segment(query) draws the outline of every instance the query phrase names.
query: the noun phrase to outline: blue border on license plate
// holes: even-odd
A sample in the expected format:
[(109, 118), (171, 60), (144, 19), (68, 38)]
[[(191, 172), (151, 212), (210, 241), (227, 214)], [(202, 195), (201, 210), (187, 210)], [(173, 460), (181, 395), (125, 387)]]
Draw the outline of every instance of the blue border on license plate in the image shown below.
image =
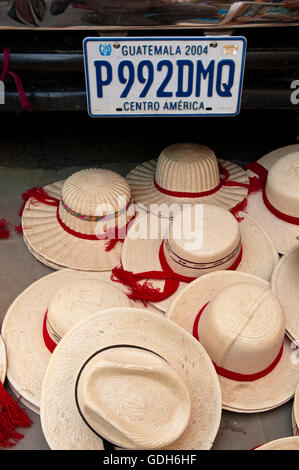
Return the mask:
[[(92, 117), (154, 117), (229, 116), (236, 116), (240, 111), (246, 51), (246, 39), (241, 36), (184, 36), (182, 37), (88, 37), (84, 39), (83, 46), (88, 114)], [(88, 56), (88, 43), (99, 43), (97, 51), (99, 58), (93, 61), (93, 68), (90, 70), (90, 60), (95, 59)], [(207, 95), (204, 99), (212, 101), (213, 105), (199, 101), (201, 90), (206, 87)], [(138, 98), (130, 101), (125, 100), (130, 93), (134, 95), (140, 91)], [(156, 98), (154, 102), (145, 100), (148, 93)], [(221, 81), (225, 70), (228, 82)], [(204, 64), (204, 59), (211, 52), (208, 58), (212, 57), (209, 62)], [(153, 58), (152, 51), (163, 57)], [(113, 57), (112, 53), (117, 54), (122, 51), (122, 56)], [(167, 99), (174, 96), (180, 99), (175, 101)], [(184, 46), (183, 54), (178, 44)], [(172, 84), (172, 88), (166, 90), (168, 84)], [(121, 92), (119, 98), (114, 90)], [(163, 46), (156, 46), (158, 40)], [(117, 46), (117, 53), (112, 49)], [(215, 56), (215, 49), (220, 44)], [(240, 49), (236, 43), (242, 44)], [(176, 74), (172, 72), (176, 66)], [(117, 72), (117, 80), (113, 79)], [(171, 49), (176, 44), (177, 49)], [(112, 55), (113, 61), (109, 61)]]

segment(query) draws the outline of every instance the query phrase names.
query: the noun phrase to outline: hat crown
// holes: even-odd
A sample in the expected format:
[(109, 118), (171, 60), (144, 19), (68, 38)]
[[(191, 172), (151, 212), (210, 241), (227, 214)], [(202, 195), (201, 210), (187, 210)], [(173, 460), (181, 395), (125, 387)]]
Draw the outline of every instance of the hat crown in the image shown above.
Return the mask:
[(240, 232), (239, 225), (234, 216), (228, 211), (220, 207), (210, 204), (204, 204), (200, 205), (191, 205), (185, 208), (173, 218), (168, 240), (165, 244), (165, 255), (168, 263), (175, 272), (192, 277), (197, 277), (208, 272), (218, 269), (226, 269), (231, 266), (239, 254), (240, 246)]
[(116, 445), (126, 448), (141, 448), (152, 449), (165, 447), (182, 435), (189, 421), (191, 406), (191, 401), (188, 389), (181, 377), (171, 365), (155, 353), (135, 347), (122, 346), (107, 349), (96, 354), (84, 365), (79, 377), (77, 391), (77, 400), (80, 412), (83, 418), (93, 431)]
[(156, 182), (164, 189), (181, 192), (198, 192), (207, 191), (216, 188), (220, 181), (219, 171), (217, 158), (214, 152), (209, 148), (202, 145), (190, 143), (180, 143), (167, 146), (161, 153), (158, 159), (155, 176)]
[(282, 157), (270, 168), (267, 179), (266, 186), (266, 194), (268, 199), (273, 206), (281, 212), (294, 217), (299, 217), (299, 152), (295, 152), (290, 154), (289, 154)]
[(99, 280), (87, 279), (82, 278), (68, 282), (56, 292), (51, 301), (48, 308), (47, 319), (47, 329), (49, 334), (53, 341), (57, 343), (66, 333), (73, 326), (80, 321), (98, 312), (107, 308), (118, 307), (131, 307), (131, 303), (128, 297), (116, 287), (108, 283)]
[(225, 288), (215, 295), (201, 315), (198, 326), (198, 335), (201, 343), (217, 366), (233, 372), (244, 374), (252, 374), (260, 372), (270, 366), (277, 357), (281, 348), (285, 332), (285, 317), (281, 305), (270, 289), (258, 285), (254, 283), (238, 283)]

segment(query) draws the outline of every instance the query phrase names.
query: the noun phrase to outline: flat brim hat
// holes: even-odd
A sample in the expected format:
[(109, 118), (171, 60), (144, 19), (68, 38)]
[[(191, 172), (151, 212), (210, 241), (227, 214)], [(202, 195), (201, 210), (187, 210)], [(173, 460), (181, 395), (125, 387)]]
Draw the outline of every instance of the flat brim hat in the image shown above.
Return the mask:
[(79, 170), (64, 181), (60, 181), (41, 188), (32, 188), (22, 195), (26, 201), (22, 214), (22, 225), (24, 241), (30, 252), (42, 262), (56, 269), (67, 268), (90, 271), (108, 271), (119, 262), (123, 239), (125, 235), (127, 225), (134, 215), (134, 208), (131, 204), (131, 192), (127, 181), (115, 172), (102, 169)]
[(271, 280), (271, 288), (279, 300), (284, 310), (286, 317), (286, 332), (290, 339), (294, 341), (299, 341), (299, 246), (292, 249), (282, 257), (274, 269)]
[(299, 436), (299, 382), (298, 384), (294, 398), (294, 402), (292, 410), (292, 424), (293, 432), (295, 436)]
[(299, 242), (295, 239), (299, 234), (299, 175), (298, 171), (299, 159), (299, 144), (282, 147), (267, 154), (257, 161), (247, 165), (247, 172), (250, 177), (258, 175), (262, 186), (261, 190), (252, 193), (248, 196), (247, 213), (257, 221), (262, 224), (272, 238), (279, 253), (284, 254), (295, 246)]
[[(218, 159), (212, 150), (202, 145), (189, 143), (182, 143), (172, 145), (164, 149), (157, 160), (151, 160), (139, 165), (128, 173), (127, 178), (130, 185), (133, 201), (144, 207), (148, 210), (161, 216), (169, 217), (173, 216), (167, 211), (173, 205), (208, 203), (218, 205), (226, 209), (234, 208), (247, 198), (249, 184), (249, 179), (245, 171), (238, 165), (229, 161)], [(156, 208), (156, 205), (168, 206)]]
[[(137, 275), (142, 272), (140, 284), (144, 283), (144, 279), (148, 279), (152, 286), (162, 291), (167, 290), (167, 281), (151, 279), (151, 272), (160, 272), (162, 268), (168, 272), (169, 268), (176, 273), (179, 284), (176, 291), (163, 300), (153, 300), (157, 295), (145, 297), (151, 303), (161, 310), (166, 311), (171, 303), (183, 288), (196, 277), (205, 274), (208, 270), (213, 271), (221, 269), (234, 269), (255, 275), (270, 281), (273, 269), (278, 260), (278, 254), (271, 239), (262, 227), (250, 218), (246, 216), (240, 223), (236, 223), (234, 217), (228, 212), (216, 206), (208, 205), (203, 205), (203, 211), (208, 213), (209, 224), (213, 224), (214, 235), (205, 237), (213, 241), (213, 250), (208, 247), (205, 251), (209, 257), (211, 251), (213, 251), (213, 259), (221, 258), (222, 261), (213, 261), (213, 265), (209, 263), (203, 263), (202, 269), (196, 269), (192, 264), (190, 270), (186, 270), (186, 257), (190, 256), (189, 253), (184, 254), (174, 260), (175, 255), (171, 252), (168, 257), (168, 250), (167, 237), (163, 231), (163, 224), (159, 224), (159, 218), (153, 214), (137, 218), (135, 222), (131, 227), (124, 242), (121, 256), (122, 268), (126, 271)], [(220, 249), (225, 237), (233, 239), (228, 250), (221, 253)], [(122, 273), (114, 268), (115, 279), (122, 279)], [(153, 231), (153, 227), (157, 227), (156, 238), (151, 238), (150, 232)], [(144, 233), (143, 238), (136, 238), (135, 233)], [(230, 251), (235, 252), (234, 258), (229, 257)], [(228, 259), (232, 259), (225, 264), (221, 263)], [(198, 250), (196, 256), (205, 250)], [(228, 227), (226, 236), (224, 226)], [(145, 284), (145, 292), (149, 283)], [(170, 268), (169, 263), (175, 263)], [(148, 234), (144, 234), (148, 228)], [(235, 246), (239, 251), (235, 251)]]
[[(167, 446), (166, 450), (177, 449), (209, 449), (212, 445), (219, 427), (221, 416), (221, 394), (217, 375), (205, 350), (194, 339), (178, 326), (162, 317), (140, 309), (115, 308), (103, 311), (75, 325), (64, 337), (55, 350), (49, 363), (43, 383), (41, 402), (41, 420), (43, 432), (50, 447), (55, 450), (96, 450), (103, 449), (103, 443), (100, 432), (96, 433), (86, 424), (78, 410), (75, 393), (81, 371), (90, 359), (105, 350), (114, 347), (129, 347), (143, 349), (150, 351), (167, 361), (181, 377), (188, 389), (191, 401), (190, 419), (181, 437)], [(142, 417), (144, 401), (137, 391), (128, 397), (125, 392), (116, 407), (127, 411), (123, 414), (124, 421), (139, 405)], [(150, 402), (144, 407), (161, 406), (149, 397)], [(117, 390), (118, 396), (123, 392)], [(148, 371), (150, 379), (152, 373)]]
[[(299, 367), (293, 359), (294, 349), (289, 339), (285, 336), (283, 340), (283, 349), (279, 343), (280, 353), (280, 358), (273, 369), (268, 373), (260, 378), (249, 381), (240, 381), (218, 374), (222, 392), (223, 408), (234, 412), (249, 413), (266, 411), (281, 405), (291, 399), (294, 395), (299, 378)], [(198, 315), (213, 298), (224, 289), (242, 283), (252, 283), (258, 287), (266, 289), (271, 293), (271, 289), (267, 289), (269, 283), (252, 275), (240, 272), (219, 271), (205, 275), (185, 287), (171, 305), (167, 313), (166, 317), (180, 326), (192, 335), (194, 334), (196, 322)], [(210, 331), (210, 337), (216, 337), (217, 333)], [(254, 344), (264, 346), (261, 341)], [(263, 336), (261, 330), (258, 335)], [(272, 321), (270, 327), (274, 326)]]
[[(122, 294), (121, 305), (129, 305), (133, 307), (141, 307), (143, 303), (130, 301), (121, 290), (126, 291), (123, 286), (116, 284), (110, 280), (111, 272), (83, 272), (76, 270), (63, 269), (43, 277), (29, 286), (16, 298), (9, 308), (5, 316), (2, 327), (2, 334), (5, 341), (8, 360), (7, 377), (13, 391), (21, 401), (33, 411), (39, 414), (41, 388), (43, 378), (51, 353), (46, 344), (44, 335), (45, 315), (48, 310), (52, 300), (56, 293), (71, 283), (76, 282), (100, 281), (108, 284), (109, 295), (113, 295), (111, 288), (116, 290), (117, 295)], [(156, 308), (149, 305), (147, 310), (160, 315), (164, 314)], [(117, 306), (115, 298), (105, 300)], [(88, 308), (89, 300), (82, 298)], [(71, 303), (69, 309), (75, 310)]]
[(271, 441), (256, 448), (253, 450), (270, 450), (274, 451), (283, 450), (299, 450), (299, 437), (287, 437), (283, 438)]

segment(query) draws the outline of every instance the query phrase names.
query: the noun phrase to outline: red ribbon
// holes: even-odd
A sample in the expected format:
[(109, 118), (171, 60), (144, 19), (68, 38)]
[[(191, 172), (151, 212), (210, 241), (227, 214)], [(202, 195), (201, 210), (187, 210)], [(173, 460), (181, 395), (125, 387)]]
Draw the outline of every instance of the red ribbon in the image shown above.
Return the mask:
[(247, 188), (250, 186), (247, 184), (234, 181), (228, 181), (229, 175), (229, 171), (220, 165), (219, 166), (219, 170), (220, 174), (224, 175), (224, 177), (216, 187), (210, 190), (198, 192), (185, 192), (175, 191), (169, 190), (160, 186), (157, 182), (154, 176), (154, 185), (156, 189), (164, 194), (176, 197), (195, 198), (208, 196), (218, 191), (222, 186), (241, 187)]
[(57, 345), (51, 338), (48, 332), (47, 327), (47, 316), (48, 310), (47, 310), (44, 317), (43, 324), (43, 336), (44, 342), (48, 350), (49, 350), (52, 354), (55, 349)]
[[(231, 371), (221, 367), (217, 366), (214, 361), (212, 361), (217, 373), (221, 376), (233, 380), (243, 382), (249, 382), (257, 380), (269, 374), (276, 366), (280, 360), (282, 356), (283, 350), (283, 343), (277, 356), (270, 366), (259, 372), (252, 374), (243, 374)], [(193, 329), (193, 335), (199, 342), (198, 327), (199, 321), (203, 312), (209, 303), (208, 301), (201, 309), (197, 315), (194, 322)]]
[[(124, 270), (122, 266), (113, 268), (111, 276), (111, 280), (122, 283), (124, 285), (130, 287), (131, 291), (126, 295), (133, 300), (141, 300), (146, 306), (148, 302), (157, 302), (162, 301), (174, 294), (179, 286), (180, 282), (189, 283), (198, 278), (185, 276), (175, 273), (168, 264), (166, 259), (163, 246), (165, 241), (163, 240), (159, 249), (159, 260), (161, 265), (162, 271), (151, 271), (136, 273), (130, 271)], [(154, 288), (148, 279), (159, 280), (166, 280), (162, 291), (158, 288)], [(238, 255), (233, 264), (227, 269), (230, 270), (236, 270), (240, 263), (242, 258), (242, 246)], [(139, 281), (145, 279), (147, 280), (142, 284), (139, 284)]]
[(4, 81), (7, 75), (8, 74), (12, 76), (15, 82), (16, 87), (18, 92), (20, 102), (23, 109), (27, 109), (28, 111), (32, 111), (32, 107), (26, 96), (20, 77), (15, 73), (10, 71), (9, 69), (10, 53), (10, 49), (6, 48), (5, 48), (3, 52), (4, 54), (3, 65), (1, 74), (0, 79), (0, 81)]
[(273, 206), (267, 197), (265, 189), (267, 180), (268, 172), (264, 167), (257, 162), (252, 162), (244, 167), (255, 173), (259, 176), (260, 182), (260, 189), (262, 189), (263, 200), (265, 205), (270, 212), (278, 218), (288, 223), (295, 225), (299, 225), (299, 218), (291, 216), (280, 211)]

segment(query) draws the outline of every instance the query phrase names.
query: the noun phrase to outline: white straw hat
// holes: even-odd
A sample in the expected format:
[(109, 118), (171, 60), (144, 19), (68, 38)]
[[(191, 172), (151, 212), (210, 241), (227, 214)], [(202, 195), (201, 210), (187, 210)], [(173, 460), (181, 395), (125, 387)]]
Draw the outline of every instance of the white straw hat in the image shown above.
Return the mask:
[[(122, 268), (115, 267), (112, 271), (115, 279), (130, 287), (134, 297), (147, 300), (165, 312), (175, 297), (184, 286), (196, 278), (213, 271), (227, 269), (247, 272), (269, 280), (274, 267), (278, 260), (278, 254), (272, 241), (264, 230), (250, 218), (246, 217), (239, 224), (230, 212), (218, 206), (208, 204), (185, 207), (182, 212), (177, 214), (172, 221), (158, 217), (152, 214), (143, 217), (139, 216), (132, 225), (125, 240), (121, 256)], [(199, 236), (198, 243), (192, 244), (191, 234)], [(156, 290), (157, 287), (161, 292), (154, 291), (149, 287), (148, 278)], [(202, 245), (200, 246), (200, 235), (202, 231)], [(139, 287), (144, 283), (144, 288)]]
[(115, 308), (100, 312), (75, 325), (64, 337), (55, 350), (49, 363), (43, 383), (41, 403), (41, 421), (44, 434), (49, 446), (55, 450), (98, 450), (103, 448), (102, 437), (112, 439), (112, 444), (123, 445), (127, 448), (200, 449), (209, 449), (212, 445), (219, 427), (221, 416), (221, 394), (217, 375), (204, 348), (182, 329), (166, 319), (141, 309)]
[(197, 337), (210, 356), (215, 365), (219, 378), (222, 392), (223, 408), (237, 412), (249, 413), (265, 411), (279, 406), (293, 397), (299, 378), (299, 367), (292, 359), (293, 349), (289, 340), (285, 335), (285, 317), (280, 303), (269, 288), (267, 282), (254, 276), (239, 272), (220, 271), (205, 275), (185, 287), (169, 308), (167, 318), (184, 328), (191, 334)]
[(27, 199), (22, 216), (22, 224), (24, 240), (32, 254), (39, 255), (38, 259), (57, 269), (65, 267), (82, 270), (93, 271), (104, 271), (109, 270), (119, 262), (122, 244), (117, 242), (125, 237), (127, 225), (134, 215), (134, 206), (130, 205), (131, 199), (130, 187), (124, 178), (112, 171), (98, 168), (82, 170), (72, 175), (63, 182), (59, 182), (40, 188), (32, 188), (23, 196)]
[[(2, 334), (6, 344), (8, 363), (7, 377), (12, 388), (21, 401), (34, 411), (39, 413), (41, 387), (42, 381), (51, 353), (62, 336), (78, 321), (103, 309), (116, 306), (138, 307), (142, 306), (141, 302), (134, 303), (117, 287), (123, 287), (114, 283), (110, 279), (111, 272), (81, 272), (77, 270), (64, 269), (46, 276), (33, 283), (17, 297), (9, 308), (4, 319), (2, 327)], [(149, 311), (162, 314), (158, 310), (150, 306)]]
[(292, 423), (293, 431), (295, 436), (299, 436), (299, 382), (298, 384), (294, 398), (294, 402), (292, 410)]
[(227, 209), (232, 209), (246, 198), (248, 191), (249, 179), (246, 173), (240, 166), (228, 161), (218, 159), (213, 151), (205, 146), (193, 143), (178, 143), (166, 147), (159, 156), (158, 160), (152, 160), (137, 166), (126, 176), (131, 188), (133, 200), (152, 212), (164, 216), (169, 216), (167, 207), (162, 207), (158, 209), (150, 205), (159, 204), (167, 204), (167, 206), (189, 203), (206, 203), (215, 204)]
[(273, 291), (278, 298), (284, 310), (286, 317), (286, 331), (290, 339), (299, 343), (299, 245), (289, 251), (280, 259), (273, 272), (271, 282), (271, 286)]
[(295, 144), (277, 149), (267, 154), (256, 162), (247, 165), (249, 176), (256, 174), (260, 177), (262, 189), (249, 195), (247, 209), (247, 213), (263, 225), (273, 239), (277, 249), (282, 255), (298, 244), (296, 238), (299, 234), (299, 145)]
[(0, 380), (3, 385), (6, 375), (7, 363), (5, 346), (4, 342), (0, 334)]
[(287, 437), (271, 441), (254, 449), (255, 450), (270, 450), (274, 451), (283, 450), (299, 450), (299, 437), (290, 436), (292, 437)]

